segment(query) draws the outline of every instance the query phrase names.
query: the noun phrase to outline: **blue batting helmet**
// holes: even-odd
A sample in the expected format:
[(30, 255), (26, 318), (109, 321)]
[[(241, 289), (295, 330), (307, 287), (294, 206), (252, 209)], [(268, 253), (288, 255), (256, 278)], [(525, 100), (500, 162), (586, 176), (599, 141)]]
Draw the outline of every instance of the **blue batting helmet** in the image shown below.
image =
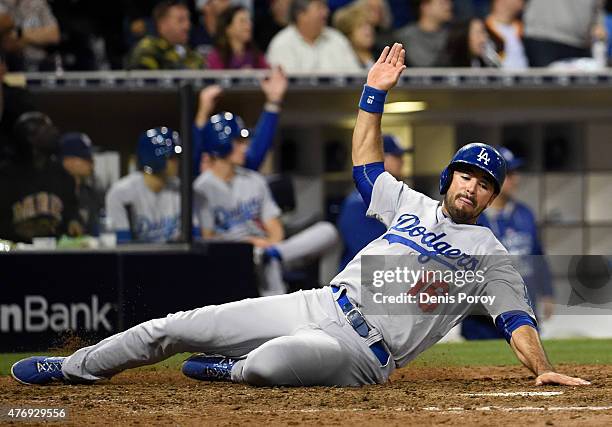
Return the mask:
[(445, 194), (450, 186), (452, 179), (453, 172), (459, 164), (471, 165), (480, 169), (487, 173), (493, 180), (495, 184), (495, 189), (498, 194), (505, 180), (506, 170), (506, 163), (503, 157), (498, 150), (489, 145), (481, 143), (470, 143), (459, 149), (455, 154), (448, 165), (442, 172), (440, 178), (440, 194)]
[(158, 173), (163, 171), (166, 167), (167, 159), (173, 155), (180, 154), (182, 150), (180, 138), (178, 133), (167, 127), (160, 127), (147, 130), (140, 135), (138, 142), (137, 154), (139, 167), (146, 173)]
[(203, 130), (203, 136), (204, 142), (203, 147), (203, 151), (217, 157), (225, 157), (231, 153), (233, 147), (232, 143), (235, 139), (242, 138), (246, 138), (250, 136), (249, 130), (245, 128), (244, 123), (240, 117), (229, 112), (222, 112), (211, 117)]

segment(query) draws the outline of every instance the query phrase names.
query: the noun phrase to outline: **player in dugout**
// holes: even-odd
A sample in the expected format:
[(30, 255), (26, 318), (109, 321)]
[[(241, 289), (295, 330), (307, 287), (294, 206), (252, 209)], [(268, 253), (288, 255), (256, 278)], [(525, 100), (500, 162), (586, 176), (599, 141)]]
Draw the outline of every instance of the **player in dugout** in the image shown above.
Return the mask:
[(116, 233), (118, 243), (138, 242), (143, 243), (163, 243), (177, 241), (180, 237), (180, 182), (178, 176), (179, 165), (177, 156), (183, 151), (178, 133), (170, 128), (164, 126), (150, 129), (140, 135), (137, 145), (138, 170), (123, 177), (112, 185), (106, 196), (106, 227)]
[(233, 241), (246, 241), (254, 245), (256, 255), (262, 260), (263, 277), (259, 291), (261, 296), (287, 293), (287, 285), (283, 282), (281, 264), (286, 264), (307, 257), (316, 257), (331, 249), (338, 240), (338, 233), (331, 223), (320, 221), (288, 238), (285, 237), (284, 227), (280, 220), (280, 209), (274, 200), (265, 178), (257, 172), (243, 167), (249, 148), (248, 144), (250, 133), (245, 127), (240, 117), (228, 112), (223, 112), (212, 117), (203, 130), (204, 140), (203, 150), (208, 159), (209, 167), (194, 181), (194, 212), (203, 238), (209, 239), (214, 238)]
[[(507, 252), (488, 228), (475, 225), (478, 217), (496, 197), (504, 180), (505, 162), (497, 150), (487, 144), (469, 144), (458, 151), (441, 174), (440, 189), (445, 201), (439, 202), (411, 189), (384, 170), (381, 131), (381, 120), (387, 92), (395, 86), (405, 68), (405, 50), (397, 42), (392, 48), (386, 47), (368, 73), (353, 134), (352, 152), (355, 182), (368, 208), (368, 215), (375, 216), (388, 227), (385, 234), (367, 245), (327, 287), (283, 295), (251, 299), (177, 313), (143, 323), (65, 357), (36, 356), (21, 360), (12, 366), (12, 377), (25, 384), (42, 384), (57, 380), (73, 383), (92, 382), (110, 377), (126, 369), (154, 363), (181, 352), (204, 352), (188, 358), (182, 369), (187, 376), (202, 380), (223, 380), (262, 386), (286, 385), (299, 386), (354, 386), (386, 383), (394, 369), (403, 367), (437, 342), (476, 307), (471, 303), (452, 306), (450, 314), (441, 307), (424, 307), (418, 304), (379, 304), (377, 313), (364, 313), (372, 288), (361, 277), (362, 260), (368, 255), (398, 255), (418, 271), (425, 266), (456, 271), (475, 265), (484, 270), (484, 280), (474, 284), (470, 297), (487, 296), (492, 303), (484, 307), (501, 331), (519, 360), (536, 376), (535, 384), (588, 385), (588, 381), (556, 372), (548, 360), (540, 341), (535, 318), (526, 298), (524, 282), (508, 260)], [(463, 289), (446, 283), (447, 297), (457, 296)], [(442, 283), (423, 283), (438, 288)]]

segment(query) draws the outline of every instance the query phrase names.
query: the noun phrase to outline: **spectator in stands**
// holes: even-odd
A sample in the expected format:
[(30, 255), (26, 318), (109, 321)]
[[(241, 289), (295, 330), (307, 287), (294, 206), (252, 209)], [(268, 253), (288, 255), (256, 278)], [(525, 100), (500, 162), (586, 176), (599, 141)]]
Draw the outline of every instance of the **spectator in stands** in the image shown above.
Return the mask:
[(410, 24), (400, 29), (396, 33), (396, 41), (402, 43), (406, 51), (406, 65), (414, 67), (434, 67), (449, 62), (445, 57), (445, 49), (448, 37), (447, 23), (451, 21), (452, 17), (452, 5), (451, 0), (415, 0), (415, 11), (417, 11), (418, 19), (416, 23)]
[(218, 33), (219, 19), (220, 15), (232, 5), (232, 0), (196, 0), (195, 4), (196, 8), (199, 13), (198, 22), (192, 29), (190, 36), (190, 45), (198, 52), (205, 57), (207, 56), (213, 47), (215, 39)]
[(289, 12), (291, 0), (255, 0), (255, 39), (258, 46), (265, 51), (268, 47), (271, 40), (275, 35), (289, 24)]
[(203, 130), (206, 140), (205, 149), (211, 160), (209, 168), (197, 178), (193, 185), (194, 195), (194, 211), (200, 227), (202, 237), (207, 239), (214, 238), (226, 240), (250, 242), (257, 249), (256, 253), (261, 255), (265, 278), (260, 289), (261, 296), (287, 293), (287, 288), (282, 278), (281, 263), (288, 263), (310, 256), (318, 256), (335, 244), (337, 240), (337, 233), (332, 223), (320, 222), (287, 239), (280, 217), (281, 211), (272, 196), (266, 180), (257, 172), (240, 167), (246, 160), (246, 146), (243, 140), (250, 134), (238, 117), (227, 111), (211, 117)]
[(248, 10), (242, 6), (232, 6), (220, 15), (219, 20), (218, 33), (214, 49), (210, 53), (208, 57), (208, 67), (211, 69), (233, 69), (256, 68), (267, 68), (268, 65), (263, 54), (257, 47), (252, 40), (253, 32), (252, 22)]
[(545, 67), (557, 61), (575, 58), (591, 56), (590, 47), (595, 40), (605, 40), (606, 34), (603, 24), (603, 6), (601, 0), (529, 0), (524, 14), (525, 32), (524, 43), (530, 66), (537, 67)]
[(285, 71), (293, 72), (326, 71), (344, 72), (357, 71), (361, 69), (359, 62), (348, 40), (338, 31), (327, 26), (328, 9), (324, 0), (293, 0), (291, 5), (290, 14), (292, 24), (282, 30), (272, 39), (267, 52), (268, 63), (275, 65), (281, 65)]
[[(545, 259), (538, 235), (538, 229), (534, 214), (528, 206), (516, 199), (516, 193), (519, 187), (520, 178), (519, 171), (524, 161), (514, 156), (510, 150), (504, 147), (500, 147), (500, 152), (506, 161), (507, 173), (503, 186), (499, 195), (478, 219), (478, 224), (490, 228), (492, 232), (514, 258), (513, 263), (525, 281), (530, 301), (537, 306), (534, 310), (540, 319), (549, 319), (553, 313), (554, 307), (554, 295), (549, 267)], [(488, 339), (501, 338), (490, 317), (486, 316), (470, 316), (462, 323), (462, 335), (468, 339)]]
[(31, 242), (33, 237), (59, 237), (65, 234), (72, 236), (82, 235), (83, 230), (78, 218), (77, 205), (74, 180), (66, 172), (57, 160), (59, 132), (47, 115), (34, 111), (21, 114), (14, 126), (14, 135), (17, 152), (11, 164), (0, 172), (0, 238), (18, 242)]
[[(357, 254), (362, 249), (369, 243), (379, 237), (386, 231), (386, 227), (381, 222), (374, 218), (367, 217), (366, 214), (368, 208), (356, 188), (343, 202), (337, 222), (344, 248), (339, 269), (341, 271)], [(396, 137), (387, 134), (383, 136), (384, 165), (385, 170), (398, 179), (401, 179), (403, 164), (403, 157), (406, 152), (401, 146)]]
[(366, 11), (368, 15), (368, 21), (373, 26), (375, 33), (375, 57), (386, 45), (390, 45), (394, 42), (392, 26), (393, 17), (389, 5), (386, 0), (356, 0), (354, 4), (362, 6)]
[(474, 18), (468, 21), (460, 21), (452, 23), (449, 29), (449, 32), (445, 56), (448, 60), (447, 66), (454, 67), (501, 67), (501, 60), (496, 52), (489, 39), (483, 21), (478, 18)]
[(103, 198), (100, 192), (96, 189), (93, 179), (93, 164), (91, 140), (88, 135), (78, 132), (70, 132), (62, 135), (60, 139), (60, 155), (64, 169), (72, 176), (75, 181), (79, 213), (81, 222), (84, 226), (86, 234), (94, 236), (99, 234), (99, 221), (100, 211), (103, 206)]
[(179, 164), (177, 156), (181, 152), (179, 134), (164, 126), (147, 130), (139, 136), (137, 154), (139, 170), (124, 177), (113, 184), (106, 195), (105, 209), (108, 229), (116, 231), (117, 243), (127, 243), (132, 241), (142, 243), (165, 243), (180, 240), (180, 184), (178, 176)]
[(524, 69), (528, 67), (528, 63), (522, 40), (523, 32), (523, 27), (519, 17), (524, 6), (524, 0), (493, 0), (491, 12), (486, 19), (485, 24), (488, 33), (502, 62), (502, 67), (506, 69)]
[(52, 60), (48, 62), (46, 48), (57, 45), (60, 40), (60, 33), (58, 24), (46, 0), (0, 0), (0, 15), (7, 14), (13, 21), (16, 39), (7, 58), (9, 68), (14, 71), (36, 71), (48, 69), (54, 65)]
[(132, 51), (128, 60), (128, 69), (146, 69), (150, 70), (171, 69), (204, 69), (204, 62), (203, 57), (188, 46), (188, 41), (190, 26), (189, 10), (183, 2), (170, 0), (159, 3), (153, 10), (153, 16), (157, 30), (159, 36), (148, 36), (143, 38)]
[[(288, 85), (288, 80), (282, 69), (277, 66), (272, 69), (268, 77), (262, 80), (260, 84), (266, 100), (264, 107), (254, 131), (251, 135), (244, 161), (240, 166), (253, 170), (259, 169), (272, 145), (277, 131), (279, 116), (282, 104)], [(193, 134), (193, 156), (194, 178), (206, 169), (208, 158), (204, 153), (204, 127), (215, 110), (218, 98), (222, 93), (222, 88), (216, 85), (212, 85), (205, 88), (200, 92), (198, 109), (194, 121)]]
[(333, 18), (334, 27), (344, 34), (350, 42), (358, 58), (363, 69), (369, 69), (375, 61), (372, 50), (375, 42), (375, 31), (373, 26), (368, 19), (368, 13), (364, 7), (360, 4), (352, 4), (336, 11)]

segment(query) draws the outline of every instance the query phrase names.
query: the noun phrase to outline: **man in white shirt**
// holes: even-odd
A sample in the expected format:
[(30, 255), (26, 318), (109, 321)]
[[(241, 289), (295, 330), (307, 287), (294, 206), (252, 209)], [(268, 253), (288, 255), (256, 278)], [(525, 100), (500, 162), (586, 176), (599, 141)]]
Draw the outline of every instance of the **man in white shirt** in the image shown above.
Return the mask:
[(309, 72), (315, 71), (332, 72), (343, 72), (360, 71), (361, 67), (356, 55), (347, 39), (339, 31), (327, 26), (327, 21), (329, 10), (324, 0), (293, 0), (290, 11), (291, 25), (280, 31), (271, 41), (267, 53), (267, 60), (272, 65), (281, 65), (285, 71), (292, 72), (298, 71)]
[(494, 0), (491, 12), (486, 21), (486, 27), (490, 37), (494, 43), (497, 52), (500, 56), (502, 60), (502, 67), (506, 69), (525, 69), (529, 66), (522, 41), (523, 31), (523, 26), (519, 19), (519, 15), (523, 9), (524, 5), (524, 0)]

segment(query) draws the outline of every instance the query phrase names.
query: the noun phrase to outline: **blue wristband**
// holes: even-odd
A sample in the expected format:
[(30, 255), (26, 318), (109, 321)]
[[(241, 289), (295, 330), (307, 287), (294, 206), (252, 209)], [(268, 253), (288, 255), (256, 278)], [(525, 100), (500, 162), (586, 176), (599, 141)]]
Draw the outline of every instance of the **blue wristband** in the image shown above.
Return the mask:
[(359, 108), (367, 112), (373, 113), (382, 114), (384, 110), (384, 106), (387, 94), (387, 92), (385, 91), (373, 88), (365, 84), (364, 87), (359, 104)]

